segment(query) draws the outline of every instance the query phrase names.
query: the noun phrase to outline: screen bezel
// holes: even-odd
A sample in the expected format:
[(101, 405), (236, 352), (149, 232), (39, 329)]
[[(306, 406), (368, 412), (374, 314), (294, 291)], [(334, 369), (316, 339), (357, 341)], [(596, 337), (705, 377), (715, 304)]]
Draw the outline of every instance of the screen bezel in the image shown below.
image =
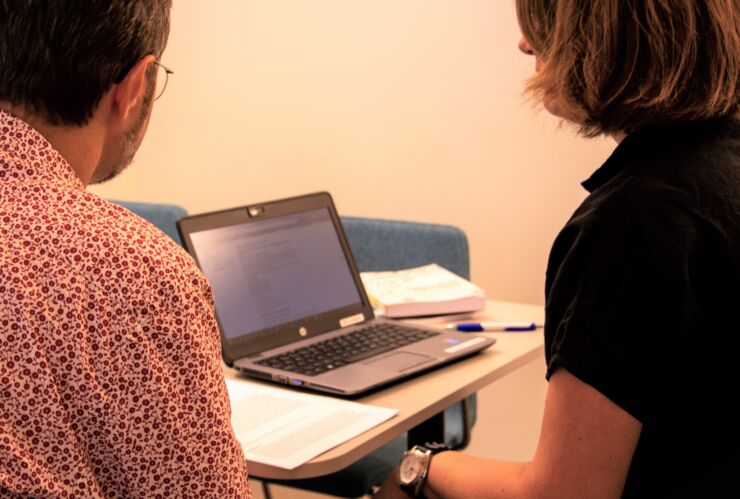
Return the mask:
[(216, 308), (216, 316), (221, 337), (222, 355), (226, 364), (232, 366), (234, 361), (246, 357), (255, 357), (268, 350), (333, 331), (340, 328), (340, 321), (361, 314), (365, 320), (373, 319), (373, 310), (360, 278), (355, 261), (333, 201), (328, 191), (310, 194), (212, 212), (188, 216), (177, 221), (177, 228), (185, 248), (194, 259), (199, 268), (202, 268), (190, 238), (191, 233), (249, 223), (254, 223), (264, 220), (323, 208), (327, 209), (337, 234), (342, 249), (360, 298), (360, 303), (347, 306), (278, 326), (245, 334), (231, 339), (226, 338)]

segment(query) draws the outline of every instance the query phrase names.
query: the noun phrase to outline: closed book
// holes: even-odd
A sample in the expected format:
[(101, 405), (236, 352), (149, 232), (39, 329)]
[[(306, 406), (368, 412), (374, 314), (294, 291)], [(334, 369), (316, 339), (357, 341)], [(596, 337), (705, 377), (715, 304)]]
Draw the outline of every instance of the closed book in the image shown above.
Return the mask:
[(394, 271), (370, 272), (361, 273), (362, 280), (372, 304), (381, 314), (391, 318), (413, 317), (471, 312), (485, 308), (485, 292), (473, 283), (436, 264), (430, 264), (424, 266)]

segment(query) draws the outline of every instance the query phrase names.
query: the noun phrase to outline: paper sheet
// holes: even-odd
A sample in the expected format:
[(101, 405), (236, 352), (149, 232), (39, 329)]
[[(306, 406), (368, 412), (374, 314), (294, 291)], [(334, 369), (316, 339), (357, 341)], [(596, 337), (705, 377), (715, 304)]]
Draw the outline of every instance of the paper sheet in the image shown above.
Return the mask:
[(267, 387), (244, 381), (227, 379), (226, 383), (231, 402), (233, 427), (249, 461), (253, 461), (288, 469), (293, 469), (326, 451), (372, 428), (396, 415), (399, 410), (371, 406), (324, 396), (312, 395), (277, 388)]

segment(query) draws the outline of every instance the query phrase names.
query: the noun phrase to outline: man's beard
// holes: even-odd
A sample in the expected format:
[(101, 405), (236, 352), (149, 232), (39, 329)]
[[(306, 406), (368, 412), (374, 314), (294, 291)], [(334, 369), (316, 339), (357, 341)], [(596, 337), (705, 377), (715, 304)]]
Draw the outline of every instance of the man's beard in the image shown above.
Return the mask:
[(130, 165), (143, 139), (143, 130), (146, 125), (152, 109), (153, 95), (155, 88), (154, 81), (150, 81), (143, 99), (141, 111), (133, 126), (120, 137), (120, 152), (119, 159), (105, 172), (103, 177), (98, 179), (93, 178), (93, 183), (99, 184), (104, 183), (116, 177)]

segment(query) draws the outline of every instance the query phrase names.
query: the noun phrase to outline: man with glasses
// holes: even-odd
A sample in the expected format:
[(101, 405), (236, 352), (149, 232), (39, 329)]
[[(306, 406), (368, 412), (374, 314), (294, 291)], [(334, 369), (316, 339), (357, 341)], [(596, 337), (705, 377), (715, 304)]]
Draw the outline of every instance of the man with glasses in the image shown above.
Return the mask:
[(159, 230), (129, 212), (85, 191), (86, 185), (112, 179), (130, 163), (146, 131), (153, 104), (171, 71), (158, 61), (168, 38), (170, 0), (59, 0), (52, 2), (0, 0), (0, 497), (250, 497), (246, 463), (230, 424), (230, 408), (221, 369), (220, 347), (210, 287), (189, 256)]

